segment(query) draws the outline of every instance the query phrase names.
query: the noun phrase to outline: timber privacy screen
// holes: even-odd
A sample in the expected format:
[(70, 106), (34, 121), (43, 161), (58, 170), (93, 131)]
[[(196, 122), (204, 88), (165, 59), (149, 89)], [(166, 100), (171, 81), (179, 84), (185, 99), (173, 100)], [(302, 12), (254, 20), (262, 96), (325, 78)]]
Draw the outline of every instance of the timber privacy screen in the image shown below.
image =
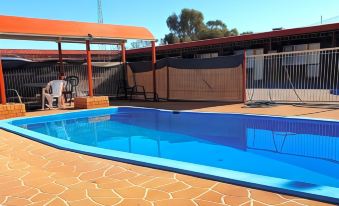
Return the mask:
[[(156, 92), (160, 100), (183, 100), (206, 101), (222, 101), (239, 102), (243, 101), (243, 73), (242, 69), (243, 59), (244, 55), (235, 55), (233, 56), (219, 57), (208, 59), (195, 59), (167, 58), (158, 60), (156, 64)], [(139, 85), (144, 86), (147, 93), (154, 93), (153, 82), (153, 74), (151, 62), (134, 62), (127, 65), (127, 81), (129, 86)]]
[[(156, 61), (156, 92), (160, 100), (181, 100), (204, 101), (220, 101), (241, 102), (243, 97), (243, 76), (242, 71), (243, 55), (233, 55), (235, 56), (220, 57), (208, 59), (193, 59), (167, 58)], [(4, 61), (4, 73), (6, 88), (17, 90), (25, 103), (33, 101), (40, 101), (38, 96), (41, 92), (41, 88), (31, 87), (32, 83), (47, 83), (58, 78), (60, 66), (58, 63), (48, 62), (30, 62)], [(94, 95), (103, 95), (113, 97), (117, 97), (118, 88), (124, 85), (124, 68), (122, 64), (118, 64), (114, 66), (101, 67), (93, 66)], [(151, 62), (132, 62), (127, 64), (127, 86), (132, 86), (137, 85), (144, 86), (147, 93), (154, 93), (153, 82), (153, 74)], [(83, 96), (88, 95), (88, 90), (87, 69), (86, 65), (73, 63), (64, 64), (65, 76), (79, 76), (79, 84), (77, 90), (77, 96)], [(10, 97), (13, 95), (6, 95)]]

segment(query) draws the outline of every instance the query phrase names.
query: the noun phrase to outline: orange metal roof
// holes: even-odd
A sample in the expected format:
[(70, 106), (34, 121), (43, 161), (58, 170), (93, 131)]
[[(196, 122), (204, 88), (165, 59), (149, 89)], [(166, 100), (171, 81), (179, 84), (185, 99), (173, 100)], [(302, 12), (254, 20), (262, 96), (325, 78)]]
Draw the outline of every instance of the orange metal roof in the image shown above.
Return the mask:
[(92, 43), (108, 43), (106, 44), (119, 43), (124, 40), (131, 39), (154, 40), (154, 37), (150, 31), (145, 28), (141, 27), (117, 25), (104, 24), (68, 21), (54, 20), (30, 18), (23, 17), (7, 16), (0, 15), (0, 38), (5, 39), (37, 40), (44, 41), (82, 42), (90, 38)]

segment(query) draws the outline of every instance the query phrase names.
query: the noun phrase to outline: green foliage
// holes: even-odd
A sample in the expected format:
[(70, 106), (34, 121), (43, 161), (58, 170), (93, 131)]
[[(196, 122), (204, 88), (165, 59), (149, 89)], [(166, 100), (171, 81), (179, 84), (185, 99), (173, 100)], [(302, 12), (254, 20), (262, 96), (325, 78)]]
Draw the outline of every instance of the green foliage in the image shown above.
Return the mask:
[(186, 8), (181, 10), (181, 13), (178, 15), (174, 13), (168, 17), (166, 22), (169, 29), (170, 33), (165, 35), (165, 36), (162, 40), (162, 44), (171, 44), (181, 42), (186, 42), (199, 40), (206, 39), (216, 38), (239, 35), (239, 34), (236, 28), (229, 30), (226, 25), (222, 20), (215, 20), (204, 23), (204, 18), (203, 14), (199, 11), (192, 9), (188, 9)]

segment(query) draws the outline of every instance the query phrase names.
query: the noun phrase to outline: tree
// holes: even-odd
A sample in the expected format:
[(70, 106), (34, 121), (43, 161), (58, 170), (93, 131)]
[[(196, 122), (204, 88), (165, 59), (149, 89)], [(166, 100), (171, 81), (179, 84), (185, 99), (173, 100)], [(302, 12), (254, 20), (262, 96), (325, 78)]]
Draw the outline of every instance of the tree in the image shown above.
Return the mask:
[(208, 21), (205, 25), (204, 18), (203, 14), (199, 11), (192, 9), (182, 9), (180, 14), (178, 15), (174, 13), (167, 18), (166, 22), (169, 29), (170, 33), (165, 35), (165, 37), (161, 40), (162, 44), (171, 44), (181, 42), (186, 42), (205, 39), (217, 38), (238, 35), (238, 32), (236, 28), (229, 30), (226, 25), (222, 20), (218, 20)]
[(223, 21), (219, 20), (216, 20), (212, 21), (208, 21), (206, 24), (206, 28), (200, 32), (199, 39), (205, 39), (218, 38), (230, 36), (234, 36), (238, 35), (238, 33), (237, 29), (228, 30), (227, 26), (226, 25)]
[(171, 33), (167, 34), (166, 34), (164, 38), (164, 39), (161, 40), (161, 43), (164, 44), (170, 44), (179, 43), (180, 41), (180, 40), (175, 34)]
[(185, 40), (198, 40), (198, 35), (200, 31), (204, 28), (204, 19), (203, 14), (199, 11), (192, 9), (182, 9), (180, 15), (175, 14), (175, 13), (168, 17), (166, 22), (168, 27), (171, 32), (171, 35), (175, 35), (179, 40), (181, 43)]
[(227, 26), (226, 25), (223, 21), (219, 20), (215, 20), (213, 21), (209, 21), (206, 23), (206, 27), (207, 25), (208, 29), (213, 30), (222, 30), (226, 31), (227, 30)]
[(240, 35), (254, 34), (253, 33), (252, 31), (246, 31), (244, 33), (243, 31)]
[(235, 28), (234, 28), (229, 31), (228, 32), (225, 36), (235, 36), (239, 35), (239, 33), (237, 29)]

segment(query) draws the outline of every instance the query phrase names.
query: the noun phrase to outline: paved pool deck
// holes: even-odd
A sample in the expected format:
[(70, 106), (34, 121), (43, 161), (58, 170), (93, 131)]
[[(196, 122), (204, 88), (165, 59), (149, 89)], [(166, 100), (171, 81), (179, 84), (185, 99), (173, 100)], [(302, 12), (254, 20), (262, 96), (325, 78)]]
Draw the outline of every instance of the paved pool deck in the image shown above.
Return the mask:
[[(244, 206), (280, 205), (285, 206), (320, 206), (328, 204), (286, 195), (269, 192), (208, 180), (166, 171), (158, 170), (84, 155), (53, 148), (4, 131), (0, 130), (0, 205), (63, 205), (68, 206), (106, 205), (151, 206), (215, 206), (219, 205)], [(266, 108), (244, 108), (242, 104), (235, 104), (192, 102), (143, 102), (113, 101), (111, 106), (139, 106), (180, 110), (192, 110), (214, 112), (229, 112), (295, 116), (302, 116), (332, 119), (339, 119), (339, 110), (331, 108), (320, 108), (298, 107), (285, 105)], [(52, 110), (29, 112), (27, 116), (45, 115), (70, 111), (71, 109), (64, 110)]]

